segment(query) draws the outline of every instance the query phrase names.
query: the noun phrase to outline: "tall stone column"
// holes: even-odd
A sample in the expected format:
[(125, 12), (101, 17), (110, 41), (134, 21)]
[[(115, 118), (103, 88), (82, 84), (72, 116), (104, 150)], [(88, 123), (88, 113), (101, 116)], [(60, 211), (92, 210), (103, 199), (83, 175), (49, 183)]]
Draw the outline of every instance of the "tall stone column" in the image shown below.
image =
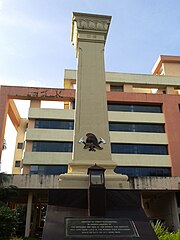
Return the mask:
[[(112, 160), (108, 121), (105, 74), (104, 61), (104, 48), (110, 23), (112, 17), (108, 16), (79, 13), (73, 13), (72, 22), (72, 29), (71, 40), (75, 48), (77, 60), (77, 82), (75, 116), (75, 123), (73, 147), (73, 154), (72, 161), (69, 166), (71, 177), (79, 177), (82, 181), (82, 176), (87, 180), (87, 169), (96, 163), (98, 165), (106, 169), (106, 175), (116, 177), (113, 171), (116, 165)], [(127, 176), (122, 176), (123, 179), (127, 181)], [(67, 176), (60, 176), (61, 180), (62, 179)]]
[[(110, 140), (108, 126), (107, 106), (104, 61), (104, 47), (111, 17), (107, 16), (73, 13), (72, 34), (72, 42), (76, 50), (77, 62), (77, 80), (76, 103), (75, 119), (74, 142), (72, 170), (76, 170), (75, 166), (77, 165), (79, 170), (83, 170), (87, 171), (87, 168), (84, 168), (84, 165), (90, 166), (95, 164), (103, 165), (104, 167), (108, 165), (115, 167), (115, 165), (112, 161), (111, 156)], [(100, 137), (105, 140), (106, 144), (101, 144), (100, 146), (103, 150), (94, 149), (97, 151), (89, 151), (89, 149), (84, 149), (83, 144), (78, 144), (79, 140), (83, 137), (85, 142), (87, 138), (86, 133), (92, 133), (99, 139)], [(78, 167), (83, 164), (83, 169)]]

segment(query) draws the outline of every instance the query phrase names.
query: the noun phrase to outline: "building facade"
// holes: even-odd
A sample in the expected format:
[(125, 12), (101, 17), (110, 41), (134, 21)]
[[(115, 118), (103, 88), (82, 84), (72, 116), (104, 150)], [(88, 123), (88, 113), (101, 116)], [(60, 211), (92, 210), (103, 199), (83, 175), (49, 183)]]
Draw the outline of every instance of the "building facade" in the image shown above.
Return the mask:
[[(107, 90), (109, 127), (111, 143), (112, 158), (118, 165), (115, 171), (126, 174), (131, 177), (144, 176), (180, 176), (180, 164), (179, 160), (180, 155), (180, 151), (178, 147), (180, 143), (179, 126), (179, 80), (178, 71), (180, 67), (180, 58), (175, 57), (177, 69), (174, 69), (173, 61), (166, 62), (166, 56), (163, 56), (164, 62), (161, 67), (168, 65), (172, 65), (172, 72), (170, 69), (162, 75), (156, 75), (157, 67), (154, 71), (152, 75), (117, 73), (106, 73), (106, 82)], [(23, 173), (42, 174), (58, 174), (67, 171), (67, 167), (72, 158), (75, 98), (71, 96), (75, 94), (76, 70), (65, 70), (64, 88), (71, 93), (67, 97), (71, 98), (69, 102), (64, 102), (64, 109), (44, 109), (40, 107), (41, 99), (31, 101), (28, 118), (27, 120), (22, 119), (18, 128), (17, 146), (15, 154), (13, 169), (14, 174), (22, 172), (22, 163), (23, 165)], [(26, 131), (26, 147), (23, 162), (20, 152), (24, 146), (24, 135)], [(177, 59), (179, 59), (179, 66), (177, 63)], [(49, 90), (45, 90), (47, 95)], [(39, 91), (44, 92), (40, 89)]]
[[(149, 218), (153, 220), (160, 219), (165, 222), (167, 226), (173, 230), (180, 229), (180, 123), (180, 56), (160, 56), (154, 66), (151, 74), (137, 74), (110, 72), (105, 73), (107, 96), (107, 107), (112, 159), (116, 166), (114, 170), (117, 174), (124, 174), (129, 177), (130, 185), (130, 189), (135, 189), (141, 191), (142, 197), (142, 205)], [(58, 179), (59, 175), (71, 171), (68, 167), (72, 161), (74, 127), (76, 104), (76, 92), (77, 70), (65, 70), (64, 75), (64, 89), (44, 88), (34, 88), (22, 87), (0, 86), (0, 145), (2, 150), (7, 114), (9, 116), (17, 132), (17, 136), (14, 157), (11, 182), (19, 187), (25, 197), (21, 200), (28, 203), (26, 225), (26, 236), (29, 236), (30, 216), (32, 203), (37, 205), (37, 201), (47, 205), (47, 197), (49, 189), (59, 188)], [(22, 119), (19, 114), (13, 99), (30, 100), (29, 114), (27, 119)], [(41, 107), (41, 101), (58, 101), (64, 104), (64, 109), (46, 109)]]

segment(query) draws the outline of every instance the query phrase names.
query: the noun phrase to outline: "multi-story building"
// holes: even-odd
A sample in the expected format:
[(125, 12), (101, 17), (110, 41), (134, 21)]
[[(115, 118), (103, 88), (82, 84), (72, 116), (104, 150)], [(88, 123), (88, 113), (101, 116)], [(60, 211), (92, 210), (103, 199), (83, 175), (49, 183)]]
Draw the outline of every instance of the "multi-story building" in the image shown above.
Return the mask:
[[(107, 95), (107, 100), (108, 116), (112, 158), (117, 165), (114, 172), (128, 175), (130, 179), (130, 188), (140, 190), (142, 195), (142, 204), (149, 218), (164, 220), (169, 227), (176, 230), (180, 227), (180, 136), (180, 56), (160, 56), (154, 66), (151, 74), (137, 74), (110, 72), (105, 72)], [(47, 189), (58, 188), (58, 175), (68, 171), (68, 165), (72, 160), (75, 103), (76, 99), (75, 95), (76, 89), (76, 70), (65, 70), (64, 77), (64, 89), (1, 86), (0, 91), (0, 142), (2, 147), (4, 138), (5, 124), (7, 113), (9, 115), (17, 131), (17, 136), (12, 173), (12, 182), (17, 185), (26, 196), (29, 190), (28, 200), (32, 204), (32, 189), (34, 189), (33, 195), (38, 196), (38, 201), (47, 203)], [(19, 99), (30, 100), (30, 106), (28, 119), (21, 119), (13, 99)], [(64, 103), (64, 109), (47, 109), (41, 108), (41, 101), (60, 101)], [(27, 236), (28, 234), (28, 222), (27, 224)]]
[[(179, 97), (178, 92), (180, 87), (179, 82), (178, 72), (180, 68), (180, 57), (162, 56), (156, 64), (152, 75), (117, 73), (106, 73), (106, 80), (108, 103), (109, 128), (111, 141), (112, 157), (117, 164), (116, 172), (124, 173), (131, 177), (142, 176), (180, 176), (179, 151), (178, 147), (180, 139), (178, 135), (179, 117)], [(72, 100), (64, 103), (64, 109), (44, 109), (40, 107), (41, 100), (31, 100), (31, 104), (28, 117), (28, 125), (26, 135), (26, 148), (23, 161), (23, 172), (27, 174), (57, 174), (67, 171), (67, 167), (72, 158), (74, 115), (75, 98), (69, 97)], [(24, 143), (20, 138), (24, 137), (26, 122), (24, 119), (19, 128), (17, 142), (17, 149), (15, 153), (15, 157), (13, 173), (20, 172), (22, 167), (21, 158), (18, 154)], [(65, 89), (72, 93), (75, 91), (76, 70), (65, 70)], [(163, 76), (158, 74), (158, 68), (164, 71)]]

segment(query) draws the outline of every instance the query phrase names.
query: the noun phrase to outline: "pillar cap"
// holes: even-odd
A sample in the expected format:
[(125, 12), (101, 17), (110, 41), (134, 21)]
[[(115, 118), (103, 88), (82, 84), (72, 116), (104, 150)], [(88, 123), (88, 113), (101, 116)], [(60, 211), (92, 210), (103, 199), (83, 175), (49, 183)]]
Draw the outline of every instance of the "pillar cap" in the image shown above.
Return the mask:
[[(90, 14), (85, 13), (73, 12), (72, 19), (72, 20), (71, 41), (75, 48), (77, 54), (78, 42), (78, 41), (83, 39), (84, 41), (93, 42), (103, 41), (105, 43), (107, 36), (107, 35), (111, 20), (111, 16), (102, 15)], [(86, 36), (83, 34), (85, 32)]]

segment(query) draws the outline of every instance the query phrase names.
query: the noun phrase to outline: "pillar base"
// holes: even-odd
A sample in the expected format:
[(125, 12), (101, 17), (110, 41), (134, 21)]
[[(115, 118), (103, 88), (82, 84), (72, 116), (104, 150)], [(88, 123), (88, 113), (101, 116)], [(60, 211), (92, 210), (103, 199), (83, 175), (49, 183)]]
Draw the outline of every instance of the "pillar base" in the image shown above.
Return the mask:
[[(60, 188), (64, 188), (71, 189), (73, 188), (78, 189), (88, 189), (89, 187), (89, 176), (85, 173), (79, 172), (75, 172), (77, 173), (68, 173), (60, 175), (59, 179), (60, 183)], [(113, 172), (114, 173), (109, 174), (105, 174), (105, 185), (107, 189), (128, 189), (130, 188), (129, 184), (128, 177), (127, 175), (117, 174)]]

